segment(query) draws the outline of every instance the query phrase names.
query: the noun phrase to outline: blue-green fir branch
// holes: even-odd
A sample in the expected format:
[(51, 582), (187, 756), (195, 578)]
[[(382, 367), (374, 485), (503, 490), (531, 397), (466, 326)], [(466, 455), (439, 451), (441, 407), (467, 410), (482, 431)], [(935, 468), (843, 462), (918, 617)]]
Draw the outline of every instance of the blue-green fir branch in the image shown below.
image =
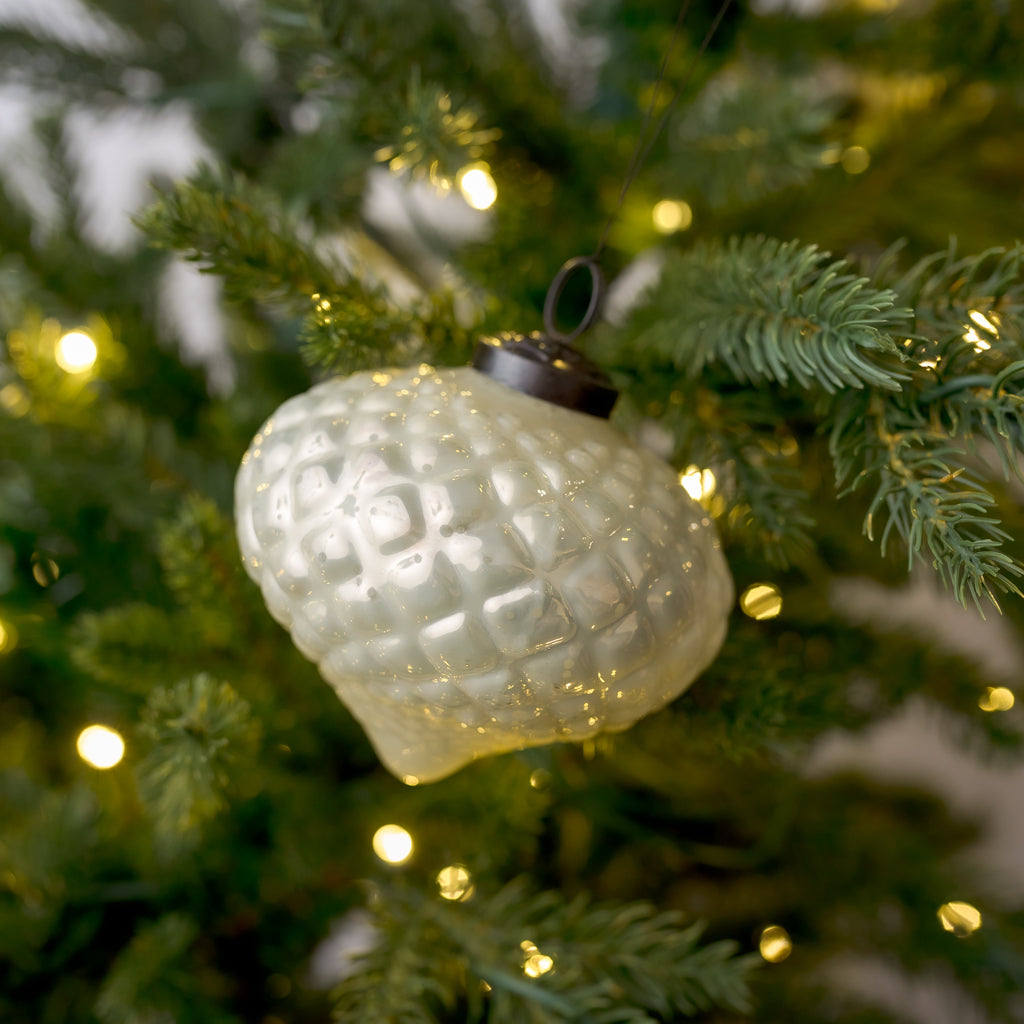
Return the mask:
[(722, 365), (740, 382), (755, 384), (772, 382), (833, 393), (846, 388), (876, 387), (897, 391), (907, 376), (900, 364), (902, 356), (892, 333), (907, 330), (910, 312), (897, 307), (893, 291), (874, 287), (844, 260), (835, 260), (815, 246), (760, 237), (732, 238), (726, 243), (701, 243), (686, 253), (670, 257), (655, 288), (627, 326), (631, 344), (639, 353), (648, 349), (671, 360), (678, 371), (697, 377), (707, 366)]
[[(993, 248), (976, 255), (958, 257), (954, 241), (947, 249), (923, 258), (902, 274), (896, 268), (896, 247), (886, 254), (875, 273), (875, 279), (891, 287), (900, 301), (913, 309), (915, 320), (909, 334), (941, 343), (981, 328), (982, 339), (993, 333), (1001, 339), (1003, 351), (1021, 345), (1020, 315), (1024, 310), (1024, 278), (1020, 272), (1024, 249), (1019, 242), (1009, 249)], [(999, 331), (1002, 317), (1006, 318), (1006, 331)], [(1011, 358), (1021, 358), (1021, 352)]]
[(885, 400), (876, 393), (864, 400), (850, 395), (838, 408), (829, 442), (841, 493), (847, 494), (865, 485), (873, 489), (865, 521), (865, 531), (870, 538), (878, 537), (883, 552), (894, 537), (904, 543), (910, 565), (927, 550), (936, 571), (962, 604), (969, 598), (981, 609), (983, 598), (998, 607), (997, 593), (1021, 593), (1017, 580), (1024, 576), (1024, 568), (1003, 549), (1010, 536), (1001, 527), (994, 497), (969, 467), (970, 454), (962, 442), (937, 428), (916, 409)]

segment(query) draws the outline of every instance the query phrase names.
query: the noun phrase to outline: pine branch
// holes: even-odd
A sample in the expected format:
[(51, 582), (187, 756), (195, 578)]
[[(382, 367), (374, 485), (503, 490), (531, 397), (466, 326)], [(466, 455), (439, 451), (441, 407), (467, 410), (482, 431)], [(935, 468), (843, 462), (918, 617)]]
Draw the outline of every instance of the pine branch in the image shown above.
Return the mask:
[(118, 955), (101, 988), (94, 1011), (102, 1024), (149, 1024), (181, 1010), (188, 1001), (188, 994), (192, 988), (190, 967), (185, 961), (189, 949), (196, 940), (198, 932), (196, 925), (182, 914), (167, 914), (151, 924), (141, 927), (126, 948)]
[(873, 288), (866, 278), (856, 276), (845, 260), (833, 260), (814, 246), (750, 236), (723, 244), (704, 243), (668, 262), (653, 293), (628, 326), (629, 347), (667, 357), (682, 372), (695, 377), (709, 365), (722, 364), (742, 383), (760, 384), (770, 382), (829, 392), (868, 386), (897, 390), (906, 375), (897, 364), (901, 355), (890, 334), (906, 327), (909, 311), (895, 308), (896, 296), (892, 291)]
[(812, 94), (806, 83), (780, 78), (770, 67), (756, 66), (727, 73), (712, 81), (681, 122), (673, 140), (680, 155), (671, 160), (676, 189), (684, 185), (703, 195), (712, 207), (749, 202), (789, 186), (805, 183), (821, 166), (825, 146), (821, 133), (834, 120), (838, 105), (835, 100)]
[(948, 432), (970, 444), (978, 435), (989, 441), (1000, 457), (1005, 477), (1024, 473), (1019, 457), (1024, 450), (1021, 416), (1021, 376), (1024, 369), (1024, 276), (1021, 263), (1024, 250), (1019, 243), (1010, 250), (993, 249), (976, 256), (958, 259), (952, 242), (948, 251), (925, 258), (899, 278), (891, 271), (891, 258), (881, 267), (879, 276), (891, 277), (898, 294), (915, 307), (916, 322), (905, 346), (910, 359), (933, 370), (934, 378), (922, 380), (920, 402), (947, 427)]
[(423, 177), (443, 187), (450, 187), (458, 170), (484, 156), (493, 142), (500, 137), (501, 131), (480, 127), (480, 112), (471, 104), (456, 102), (444, 87), (434, 83), (423, 83), (418, 69), (414, 69), (407, 88), (404, 104), (393, 112), (394, 125), (400, 126), (400, 139), (380, 147), (376, 153), (377, 159), (388, 164), (393, 173), (406, 172), (415, 177)]
[(254, 596), (241, 564), (233, 522), (209, 498), (193, 493), (184, 500), (175, 516), (158, 525), (157, 548), (164, 579), (183, 611), (201, 623), (210, 619), (206, 634), (219, 630), (220, 645), (233, 632), (239, 632), (238, 622), (232, 623), (247, 605), (262, 610), (262, 604)]
[(291, 307), (308, 300), (311, 294), (326, 291), (340, 293), (349, 288), (360, 289), (347, 280), (343, 269), (326, 262), (316, 254), (310, 232), (279, 207), (275, 197), (237, 175), (228, 179), (207, 168), (192, 179), (161, 193), (159, 200), (138, 218), (138, 225), (156, 247), (176, 251), (188, 260), (200, 263), (205, 271), (222, 276), (228, 296), (239, 302), (253, 301), (282, 302)]
[(970, 376), (941, 385), (922, 394), (922, 404), (942, 400), (940, 411), (953, 435), (966, 438), (980, 436), (989, 442), (999, 457), (1005, 479), (1012, 475), (1024, 480), (1024, 407), (1024, 395), (1020, 392), (1024, 381), (1024, 361), (1017, 361), (998, 374)]
[(85, 613), (76, 622), (71, 636), (70, 651), (74, 664), (94, 678), (129, 691), (147, 693), (155, 683), (167, 683), (187, 669), (204, 650), (203, 639), (190, 615), (171, 613), (151, 605), (131, 603), (97, 613)]
[(443, 295), (427, 297), (416, 310), (400, 309), (387, 299), (384, 289), (321, 259), (310, 233), (283, 212), (269, 194), (238, 176), (228, 183), (208, 171), (168, 192), (140, 218), (140, 225), (156, 246), (176, 251), (222, 277), (229, 298), (239, 302), (271, 302), (302, 318), (301, 336), (304, 359), (331, 374), (428, 358), (432, 349), (446, 348), (436, 343), (439, 331), (460, 338), (467, 332), (457, 324), (452, 305)]
[[(1019, 242), (1012, 249), (992, 248), (980, 254), (957, 258), (955, 241), (951, 241), (948, 250), (923, 258), (902, 275), (895, 268), (896, 250), (890, 250), (873, 276), (893, 289), (900, 302), (914, 308), (915, 320), (911, 336), (934, 339), (942, 343), (980, 326), (971, 317), (971, 312), (980, 312), (987, 319), (994, 314), (990, 324), (998, 324), (1004, 315), (1011, 324), (1024, 310), (1024, 280), (1020, 271), (1024, 248)], [(1024, 354), (1015, 348), (1021, 343), (1019, 327), (1002, 337), (1004, 345), (1008, 342), (1015, 346), (1011, 359), (1020, 359)]]
[(962, 604), (969, 598), (981, 609), (982, 597), (998, 608), (997, 593), (1022, 593), (1017, 582), (1024, 574), (1024, 567), (1002, 549), (1011, 538), (1000, 524), (995, 498), (987, 489), (974, 454), (979, 437), (990, 442), (1001, 459), (1004, 473), (1021, 475), (1020, 456), (1024, 450), (1020, 387), (1024, 364), (1024, 284), (1020, 245), (1010, 250), (995, 250), (958, 260), (953, 249), (923, 259), (902, 276), (894, 271), (895, 253), (884, 258), (875, 276), (891, 282), (898, 299), (914, 304), (914, 320), (903, 347), (913, 374), (898, 396), (876, 390), (869, 395), (846, 394), (835, 403), (832, 414), (830, 444), (838, 485), (845, 495), (865, 485), (874, 487), (864, 528), (870, 538), (879, 527), (882, 552), (895, 535), (905, 544), (910, 564), (926, 550), (940, 576)]
[(21, 905), (42, 943), (51, 926), (56, 925), (60, 908), (81, 884), (83, 859), (94, 851), (99, 841), (100, 810), (95, 794), (83, 784), (67, 791), (45, 790), (8, 771), (0, 776), (0, 807), (3, 813), (3, 841), (0, 845), (0, 869), (4, 876), (6, 893)]
[(250, 706), (228, 685), (201, 674), (180, 682), (172, 688), (160, 688), (152, 692), (143, 713), (140, 734), (151, 742), (152, 748), (138, 768), (139, 793), (149, 809), (158, 830), (168, 837), (188, 833), (220, 812), (227, 804), (225, 791), (229, 783), (229, 769), (240, 753), (250, 752), (257, 740), (257, 728), (250, 716)]
[(1022, 593), (1014, 579), (1024, 576), (1024, 568), (1001, 548), (1011, 538), (999, 525), (994, 498), (967, 467), (969, 455), (963, 444), (924, 420), (919, 410), (883, 398), (876, 393), (866, 398), (848, 395), (837, 410), (830, 445), (841, 495), (850, 493), (869, 480), (876, 484), (865, 522), (865, 531), (872, 540), (879, 524), (882, 554), (894, 532), (905, 544), (910, 564), (927, 548), (934, 567), (960, 603), (965, 604), (968, 595), (980, 609), (983, 596), (999, 609), (996, 592)]
[[(741, 1012), (749, 1008), (747, 978), (755, 960), (736, 956), (734, 943), (718, 942), (699, 947), (701, 925), (684, 926), (678, 913), (658, 913), (647, 904), (593, 904), (583, 896), (567, 902), (551, 891), (534, 897), (516, 882), (488, 900), (443, 904), (410, 891), (389, 894), (377, 911), (384, 941), (367, 959), (367, 970), (344, 982), (339, 992), (339, 1021), (400, 1020), (415, 1024), (438, 1021), (443, 1007), (465, 1002), (471, 1007), (469, 1020), (522, 1024), (651, 1024), (674, 1015), (692, 1016), (716, 1006)], [(382, 998), (395, 1007), (409, 1006), (387, 1018), (378, 1006)]]

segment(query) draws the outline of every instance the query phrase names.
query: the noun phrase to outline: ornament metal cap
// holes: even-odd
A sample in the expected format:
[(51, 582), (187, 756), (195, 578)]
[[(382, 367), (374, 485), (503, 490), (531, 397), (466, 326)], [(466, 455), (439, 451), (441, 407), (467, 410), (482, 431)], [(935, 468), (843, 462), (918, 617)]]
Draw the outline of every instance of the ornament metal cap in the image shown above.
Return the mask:
[[(549, 288), (544, 307), (545, 333), (534, 332), (529, 335), (510, 333), (481, 338), (473, 358), (474, 369), (520, 392), (571, 409), (607, 419), (619, 394), (601, 369), (572, 346), (571, 342), (597, 319), (604, 293), (604, 279), (593, 257), (577, 257), (564, 264)], [(569, 276), (581, 266), (590, 272), (592, 286), (590, 302), (581, 322), (570, 332), (565, 333), (558, 330), (555, 324), (557, 305)]]

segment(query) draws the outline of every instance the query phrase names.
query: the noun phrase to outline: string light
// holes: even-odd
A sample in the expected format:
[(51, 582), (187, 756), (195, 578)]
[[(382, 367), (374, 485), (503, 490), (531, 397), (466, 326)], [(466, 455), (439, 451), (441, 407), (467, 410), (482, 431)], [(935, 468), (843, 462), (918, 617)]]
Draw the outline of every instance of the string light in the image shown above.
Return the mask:
[(759, 940), (759, 951), (764, 960), (770, 963), (780, 963), (789, 957), (792, 951), (792, 941), (786, 929), (778, 925), (769, 925), (762, 930)]
[(963, 336), (965, 341), (973, 345), (976, 352), (980, 353), (991, 349), (991, 344), (980, 336), (974, 327), (970, 327)]
[(544, 769), (536, 769), (531, 773), (529, 781), (532, 788), (536, 790), (543, 790), (547, 789), (551, 782), (551, 773)]
[(457, 176), (457, 181), (463, 196), (469, 205), (478, 210), (485, 210), (490, 208), (497, 199), (497, 186), (486, 164), (476, 164), (462, 169)]
[(399, 865), (407, 861), (413, 852), (413, 839), (409, 832), (400, 826), (393, 824), (387, 824), (378, 829), (375, 833), (372, 840), (372, 846), (375, 853), (380, 859), (390, 864)]
[(978, 700), (978, 705), (981, 710), (988, 712), (1006, 711), (1012, 708), (1015, 702), (1015, 695), (1011, 690), (1005, 687), (995, 687), (989, 686), (982, 697)]
[(30, 404), (29, 396), (23, 387), (16, 383), (9, 383), (0, 390), (0, 404), (11, 416), (18, 418), (22, 416), (29, 410)]
[(991, 343), (979, 334), (977, 328), (979, 328), (988, 334), (994, 336), (998, 336), (998, 328), (985, 314), (977, 310), (972, 310), (967, 314), (975, 326), (969, 325), (963, 337), (965, 341), (973, 345), (976, 352), (980, 353), (991, 349)]
[(471, 880), (470, 872), (462, 865), (449, 865), (441, 870), (436, 877), (441, 897), (446, 900), (463, 902), (471, 898), (475, 890)]
[(837, 144), (830, 144), (823, 149), (820, 155), (820, 160), (823, 165), (828, 166), (834, 165), (840, 162), (844, 151), (841, 145)]
[(740, 598), (740, 607), (745, 614), (758, 621), (776, 618), (780, 613), (783, 605), (780, 589), (772, 583), (755, 583), (745, 589)]
[(709, 469), (702, 469), (694, 465), (690, 465), (679, 475), (679, 482), (693, 500), (703, 502), (711, 498), (715, 492), (717, 483), (714, 473)]
[(57, 581), (60, 576), (60, 570), (58, 564), (51, 558), (36, 553), (32, 560), (32, 575), (37, 584), (42, 587), (46, 587)]
[(89, 335), (81, 331), (70, 331), (60, 337), (55, 346), (55, 358), (57, 363), (65, 372), (73, 374), (85, 373), (92, 369), (97, 359), (98, 353), (96, 344)]
[(525, 940), (519, 945), (524, 955), (523, 970), (526, 975), (531, 978), (537, 978), (551, 971), (554, 967), (554, 959), (549, 955), (540, 952), (535, 944), (529, 940)]
[(14, 648), (17, 642), (17, 635), (16, 631), (12, 625), (0, 620), (0, 654), (9, 652)]
[(952, 901), (944, 904), (938, 909), (937, 915), (943, 928), (957, 937), (964, 938), (972, 934), (980, 928), (982, 923), (981, 913), (971, 904), (960, 901)]
[(686, 201), (665, 199), (655, 204), (652, 210), (652, 219), (655, 230), (661, 234), (667, 235), (688, 229), (692, 225), (693, 216), (692, 209)]
[(414, 775), (408, 774), (402, 776), (402, 782), (407, 786), (411, 787), (418, 786), (420, 782), (419, 778)]
[(118, 764), (124, 756), (125, 744), (119, 733), (103, 725), (94, 724), (85, 728), (78, 736), (76, 746), (79, 756), (92, 767), (103, 770), (111, 768)]
[(840, 161), (843, 168), (848, 174), (858, 174), (864, 172), (868, 167), (870, 163), (870, 154), (863, 146), (855, 145), (847, 148), (843, 153)]
[(979, 327), (992, 334), (998, 334), (998, 330), (994, 323), (980, 311), (973, 310), (968, 313), (970, 319)]

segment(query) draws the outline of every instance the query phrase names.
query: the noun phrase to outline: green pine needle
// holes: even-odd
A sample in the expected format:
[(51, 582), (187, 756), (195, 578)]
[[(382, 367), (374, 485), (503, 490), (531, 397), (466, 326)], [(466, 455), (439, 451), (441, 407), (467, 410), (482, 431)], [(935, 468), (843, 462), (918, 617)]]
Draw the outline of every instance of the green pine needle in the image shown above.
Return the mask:
[(888, 289), (876, 289), (844, 260), (834, 260), (814, 246), (759, 237), (733, 238), (726, 243), (701, 243), (686, 253), (669, 259), (657, 287), (629, 326), (630, 346), (640, 355), (648, 351), (669, 358), (679, 371), (694, 377), (711, 365), (722, 364), (741, 382), (755, 384), (772, 382), (833, 393), (842, 389), (872, 386), (897, 391), (907, 374), (899, 366), (900, 354), (891, 332), (906, 328), (910, 312), (895, 307), (896, 295)]
[(736, 944), (722, 941), (700, 946), (701, 924), (684, 925), (679, 913), (659, 913), (646, 903), (596, 905), (581, 895), (568, 901), (556, 893), (530, 894), (522, 883), (512, 883), (490, 898), (450, 904), (412, 890), (384, 892), (376, 908), (381, 942), (337, 991), (336, 1018), (344, 1024), (371, 1021), (425, 1024), (438, 1020), (432, 1009), (467, 1004), (467, 1021), (507, 1024), (655, 1024), (674, 1015), (691, 1017), (717, 1007), (743, 1013), (749, 1010), (748, 976), (757, 958), (736, 956)]
[(150, 751), (138, 768), (139, 791), (158, 829), (171, 836), (187, 834), (225, 808), (230, 766), (240, 754), (250, 752), (256, 741), (259, 730), (251, 718), (250, 707), (229, 685), (200, 674), (170, 687), (153, 690), (142, 716), (141, 735), (152, 743)]
[(748, 203), (786, 187), (804, 183), (822, 166), (823, 132), (835, 121), (836, 100), (814, 95), (803, 82), (781, 78), (772, 67), (756, 65), (713, 80), (681, 120), (675, 136), (677, 156), (671, 161), (675, 188), (685, 195), (692, 190), (704, 196), (711, 207), (723, 207), (735, 202)]

